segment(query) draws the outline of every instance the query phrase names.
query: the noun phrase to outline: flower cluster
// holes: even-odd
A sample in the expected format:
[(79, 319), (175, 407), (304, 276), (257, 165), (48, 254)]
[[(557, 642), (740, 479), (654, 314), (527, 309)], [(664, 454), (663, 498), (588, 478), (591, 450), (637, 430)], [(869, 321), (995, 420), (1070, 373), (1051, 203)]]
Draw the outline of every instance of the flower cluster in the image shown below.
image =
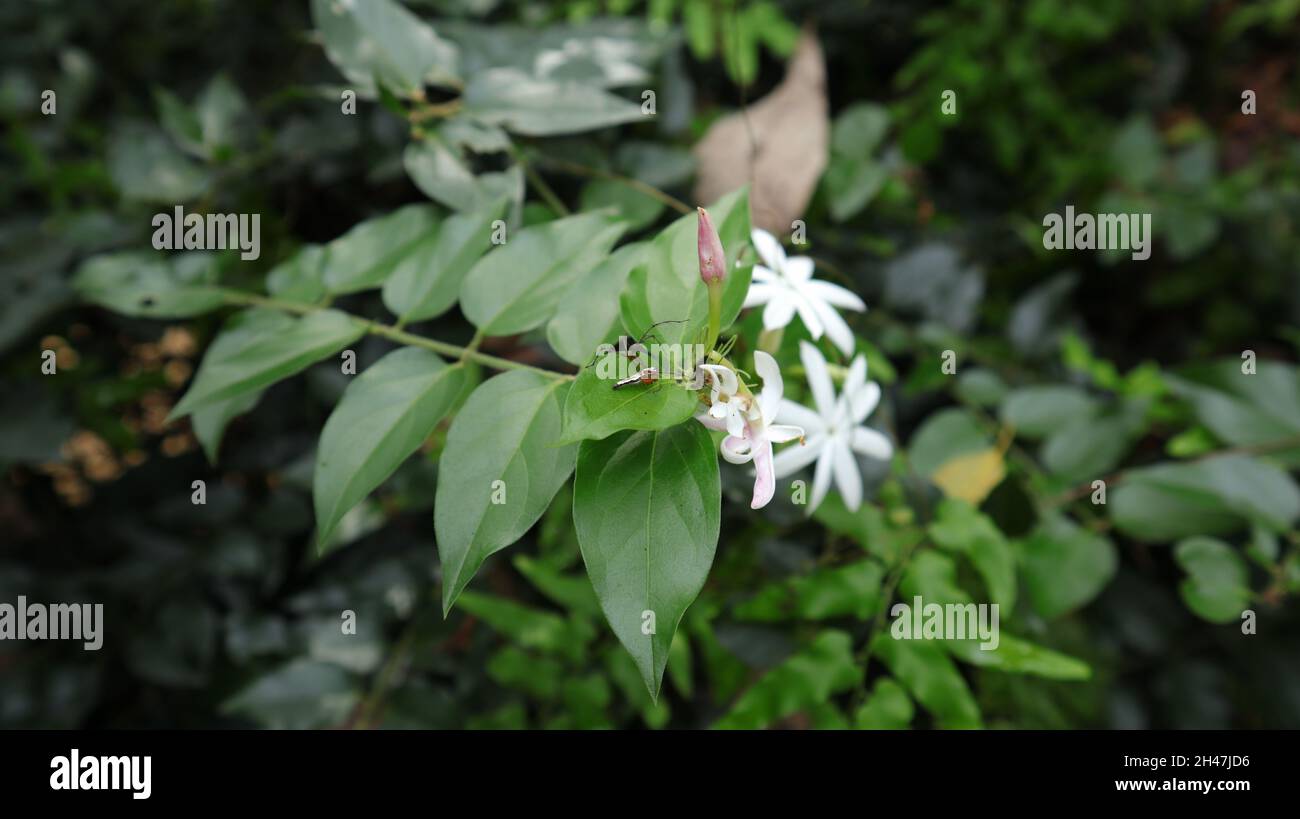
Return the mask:
[[(751, 509), (766, 506), (774, 496), (776, 478), (787, 477), (815, 462), (810, 512), (822, 502), (834, 481), (847, 507), (855, 511), (861, 505), (863, 488), (856, 455), (888, 460), (894, 451), (888, 438), (863, 424), (880, 401), (880, 385), (868, 381), (866, 358), (859, 354), (847, 369), (841, 394), (836, 395), (827, 362), (816, 346), (805, 341), (800, 343), (800, 356), (816, 406), (815, 410), (784, 399), (784, 381), (776, 360), (767, 351), (754, 352), (754, 369), (763, 386), (755, 396), (726, 359), (718, 356), (697, 368), (693, 387), (709, 389), (709, 408), (695, 417), (708, 428), (727, 432), (720, 445), (721, 457), (733, 464), (754, 463), (755, 479)], [(744, 306), (766, 305), (763, 315), (765, 329), (785, 327), (797, 312), (815, 340), (824, 334), (847, 356), (854, 352), (853, 334), (834, 307), (865, 311), (865, 305), (854, 293), (838, 286), (812, 278), (813, 262), (809, 257), (787, 257), (779, 242), (769, 233), (754, 229), (751, 239), (765, 265), (756, 265)], [(701, 277), (712, 293), (720, 289), (726, 272), (722, 243), (705, 210), (699, 209), (698, 247)], [(799, 441), (774, 456), (772, 444)]]

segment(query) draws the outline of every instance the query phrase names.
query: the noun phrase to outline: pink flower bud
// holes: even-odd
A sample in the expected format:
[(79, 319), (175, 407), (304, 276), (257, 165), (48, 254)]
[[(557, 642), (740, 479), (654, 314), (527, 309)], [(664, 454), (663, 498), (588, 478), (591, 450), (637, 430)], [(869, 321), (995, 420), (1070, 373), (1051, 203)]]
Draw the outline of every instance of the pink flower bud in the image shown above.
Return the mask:
[(700, 276), (706, 284), (724, 279), (726, 271), (726, 264), (724, 252), (720, 239), (705, 209), (701, 207), (698, 210), (698, 248)]

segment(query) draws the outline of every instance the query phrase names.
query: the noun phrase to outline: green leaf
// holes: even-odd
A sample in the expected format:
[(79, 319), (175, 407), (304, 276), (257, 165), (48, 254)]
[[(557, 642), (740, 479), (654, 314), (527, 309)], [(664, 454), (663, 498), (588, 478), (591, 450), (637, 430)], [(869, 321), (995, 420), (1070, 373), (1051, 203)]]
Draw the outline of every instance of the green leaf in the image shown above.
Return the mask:
[(595, 635), (589, 623), (564, 618), (556, 614), (532, 608), (510, 600), (466, 590), (460, 597), (459, 606), (466, 613), (480, 619), (512, 642), (522, 647), (577, 660), (583, 657), (585, 647)]
[(671, 383), (663, 382), (647, 385), (631, 385), (618, 390), (614, 389), (615, 380), (601, 376), (605, 371), (617, 373), (618, 352), (607, 352), (580, 372), (565, 402), (563, 431), (560, 443), (571, 443), (588, 439), (600, 439), (622, 430), (659, 430), (679, 424), (689, 419), (701, 407), (695, 393)]
[(913, 698), (934, 715), (940, 728), (982, 728), (979, 709), (962, 675), (942, 647), (936, 641), (895, 640), (886, 632), (878, 635), (872, 643), (873, 649), (893, 674), (907, 689)]
[(930, 415), (914, 434), (910, 444), (910, 457), (913, 468), (922, 476), (929, 477), (954, 458), (988, 449), (991, 444), (986, 434), (974, 415), (967, 411), (959, 409), (946, 409)]
[(1189, 368), (1180, 376), (1167, 376), (1166, 380), (1173, 392), (1190, 401), (1198, 420), (1225, 443), (1236, 446), (1262, 446), (1289, 439), (1297, 439), (1297, 447), (1278, 455), (1291, 465), (1300, 465), (1300, 378), (1296, 367), (1275, 362), (1258, 361), (1255, 374), (1243, 374), (1241, 360), (1227, 359), (1204, 366)]
[(997, 647), (989, 649), (981, 648), (981, 641), (977, 639), (942, 641), (943, 645), (956, 657), (973, 665), (1003, 672), (1028, 674), (1050, 679), (1075, 681), (1088, 679), (1091, 675), (1091, 668), (1085, 663), (1072, 657), (1033, 644), (1003, 632), (999, 634)]
[(834, 694), (851, 688), (861, 680), (862, 671), (853, 658), (851, 637), (846, 633), (834, 630), (822, 632), (807, 646), (767, 673), (741, 696), (726, 715), (712, 726), (718, 729), (755, 729), (764, 727), (783, 717), (825, 702)]
[(927, 529), (937, 545), (947, 550), (965, 555), (982, 577), (989, 592), (989, 600), (1009, 612), (1014, 609), (1016, 594), (1015, 560), (1010, 545), (991, 518), (979, 512), (967, 502), (949, 499), (940, 503), (935, 522)]
[(145, 252), (123, 251), (94, 256), (80, 266), (73, 280), (74, 289), (85, 299), (125, 315), (150, 318), (179, 318), (198, 315), (215, 309), (223, 304), (223, 296), (216, 284), (214, 257), (206, 252), (192, 252), (168, 258)]
[(881, 678), (876, 682), (866, 700), (858, 709), (854, 718), (855, 727), (860, 729), (891, 730), (903, 729), (909, 726), (914, 716), (914, 707), (905, 690), (891, 678)]
[(265, 727), (276, 729), (309, 729), (336, 726), (345, 720), (362, 694), (360, 688), (351, 675), (336, 665), (300, 658), (267, 673), (222, 704), (221, 712), (239, 715), (255, 720)]
[(344, 294), (381, 286), (391, 276), (417, 277), (427, 270), (430, 260), (428, 254), (435, 249), (438, 235), (439, 217), (436, 209), (428, 205), (415, 204), (403, 207), (387, 215), (360, 223), (343, 235), (328, 244), (322, 278), (331, 293)]
[(313, 487), (318, 547), (327, 543), (340, 519), (394, 472), (427, 438), (452, 405), (465, 383), (464, 371), (460, 366), (447, 367), (437, 355), (424, 349), (411, 347), (395, 349), (352, 380), (323, 428), (317, 450)]
[(538, 327), (550, 319), (567, 289), (602, 259), (625, 229), (622, 223), (611, 224), (607, 214), (589, 213), (569, 217), (524, 229), (509, 238), (506, 244), (493, 250), (477, 262), (465, 278), (460, 293), (461, 307), (467, 318), (486, 335), (511, 335)]
[(385, 306), (405, 323), (424, 320), (442, 314), (455, 303), (463, 281), (470, 268), (491, 246), (492, 224), (503, 215), (506, 204), (503, 199), (475, 212), (453, 215), (444, 221), (436, 234), (429, 232), (412, 247), (409, 263), (398, 264), (384, 282), (382, 294)]
[(617, 213), (619, 218), (629, 223), (631, 230), (643, 228), (653, 223), (664, 209), (663, 203), (631, 187), (620, 180), (599, 178), (590, 182), (583, 188), (580, 198), (580, 210), (589, 211), (611, 208)]
[(547, 136), (587, 131), (623, 123), (653, 119), (650, 115), (643, 114), (639, 103), (627, 101), (598, 87), (570, 81), (541, 79), (512, 68), (495, 68), (476, 73), (465, 87), (463, 113), (490, 124), (499, 125), (515, 133), (530, 136)]
[(875, 197), (888, 177), (887, 168), (872, 158), (888, 127), (890, 117), (886, 108), (873, 103), (856, 103), (846, 108), (836, 119), (832, 131), (832, 152), (825, 178), (832, 218), (838, 221), (845, 221), (858, 213)]
[(356, 85), (359, 94), (374, 95), (376, 81), (407, 96), (423, 91), (425, 82), (446, 83), (457, 79), (457, 50), (454, 45), (438, 37), (432, 28), (400, 4), (389, 0), (372, 0), (344, 3), (337, 0), (311, 0), (312, 20), (318, 31), (328, 57), (350, 82)]
[(1118, 563), (1117, 550), (1109, 538), (1088, 531), (1063, 516), (1054, 515), (1044, 518), (1036, 530), (1019, 543), (1019, 555), (1022, 573), (1030, 602), (1042, 617), (1051, 619), (1081, 607), (1093, 600), (1115, 575)]
[(1105, 475), (1121, 462), (1133, 443), (1145, 429), (1145, 402), (1125, 402), (1118, 407), (1097, 413), (1089, 417), (1074, 417), (1062, 421), (1041, 447), (1040, 456), (1045, 467), (1053, 474), (1071, 482), (1077, 482)]
[(601, 613), (600, 606), (589, 578), (584, 575), (572, 575), (564, 573), (544, 562), (522, 554), (514, 558), (513, 563), (516, 569), (550, 600), (574, 612), (598, 618)]
[(1188, 607), (1200, 617), (1214, 623), (1227, 623), (1240, 619), (1243, 610), (1249, 607), (1252, 596), (1247, 565), (1233, 548), (1214, 538), (1197, 536), (1183, 540), (1176, 545), (1174, 553), (1175, 559), (1188, 575), (1179, 586), (1180, 593)]
[(1001, 404), (1001, 419), (1004, 424), (1013, 428), (1018, 436), (1034, 439), (1045, 438), (1075, 419), (1091, 418), (1099, 405), (1097, 399), (1078, 387), (1062, 385), (1043, 385), (1016, 389), (1007, 394)]
[(597, 347), (601, 344), (614, 342), (622, 328), (618, 305), (619, 296), (632, 269), (640, 263), (648, 246), (644, 243), (631, 243), (620, 248), (573, 283), (561, 298), (555, 314), (547, 325), (547, 340), (561, 357), (572, 364), (585, 365), (591, 361)]
[[(631, 331), (639, 331), (661, 321), (688, 321), (684, 323), (663, 325), (655, 330), (666, 344), (692, 340), (708, 319), (707, 288), (699, 276), (698, 245), (698, 215), (689, 214), (678, 219), (655, 238), (645, 255), (644, 266), (633, 271), (621, 300), (622, 324)], [(725, 329), (738, 315), (749, 287), (752, 270), (752, 253), (741, 267), (735, 265), (743, 251), (749, 247), (750, 224), (748, 190), (743, 189), (727, 195), (707, 209), (717, 230), (726, 255), (727, 269), (720, 326)]]
[(298, 250), (293, 256), (275, 266), (266, 276), (266, 286), (268, 293), (282, 300), (310, 303), (320, 301), (328, 292), (323, 279), (326, 257), (326, 248), (318, 245), (307, 245)]
[(900, 587), (902, 597), (910, 602), (914, 597), (921, 597), (924, 605), (932, 603), (940, 605), (969, 603), (972, 598), (956, 584), (956, 565), (953, 559), (947, 555), (933, 550), (923, 550), (914, 555), (902, 577)]
[(1157, 542), (1204, 534), (1225, 534), (1244, 528), (1252, 521), (1263, 523), (1275, 531), (1286, 530), (1300, 515), (1300, 489), (1286, 472), (1269, 463), (1242, 455), (1230, 455), (1183, 463), (1164, 464), (1130, 471), (1111, 494), (1108, 509), (1117, 528), (1135, 538)]
[(196, 199), (208, 189), (210, 177), (203, 167), (174, 147), (166, 137), (156, 129), (134, 123), (128, 123), (115, 129), (108, 148), (108, 169), (114, 185), (126, 199), (165, 204), (171, 206)]
[(874, 614), (879, 604), (884, 570), (875, 560), (865, 559), (844, 566), (821, 568), (807, 575), (764, 586), (754, 596), (735, 607), (733, 614), (739, 620), (770, 622), (788, 620), (820, 620), (843, 617), (865, 620)]
[(403, 154), (403, 164), (412, 181), (424, 194), (454, 210), (464, 211), (481, 210), (500, 198), (515, 204), (523, 199), (524, 175), (519, 165), (513, 165), (505, 170), (475, 174), (463, 155), (444, 138), (447, 127), (443, 131), (427, 134), (424, 140), (408, 145)]
[(217, 463), (220, 444), (226, 427), (233, 419), (251, 410), (259, 401), (263, 393), (259, 390), (209, 405), (193, 412), (191, 418), (191, 425), (195, 435), (202, 446), (209, 462), (213, 464)]
[(616, 635), (636, 661), (647, 689), (657, 697), (673, 637), (684, 612), (700, 591), (710, 569), (719, 534), (721, 494), (717, 457), (711, 437), (701, 425), (690, 423), (658, 432), (625, 433), (599, 441), (584, 441), (579, 452), (574, 491), (574, 520), (582, 555), (603, 610)]
[(434, 519), (443, 579), (443, 610), (445, 615), (487, 557), (519, 539), (541, 516), (572, 471), (578, 448), (551, 446), (559, 432), (561, 406), (568, 384), (530, 371), (514, 370), (489, 379), (473, 391), (451, 425), (439, 467)]
[(366, 323), (338, 311), (326, 310), (295, 318), (266, 311), (248, 311), (242, 321), (232, 322), (210, 346), (189, 389), (169, 415), (170, 421), (199, 409), (259, 390), (305, 369), (312, 364), (342, 349), (365, 334)]

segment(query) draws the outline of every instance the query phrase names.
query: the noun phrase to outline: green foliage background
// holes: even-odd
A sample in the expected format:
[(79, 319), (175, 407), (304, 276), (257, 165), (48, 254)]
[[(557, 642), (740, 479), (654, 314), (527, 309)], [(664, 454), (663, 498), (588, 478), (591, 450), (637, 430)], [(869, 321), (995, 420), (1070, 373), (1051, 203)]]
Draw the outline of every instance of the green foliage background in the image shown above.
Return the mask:
[[(310, 3), (116, 1), (106, 4), (28, 2), (0, 9), (0, 116), (4, 123), (0, 185), (0, 406), (0, 599), (103, 601), (108, 632), (100, 653), (54, 643), (0, 645), (0, 726), (543, 727), (1300, 727), (1300, 673), (1295, 596), (1300, 590), (1300, 384), (1295, 363), (1300, 347), (1300, 104), (1297, 4), (1127, 0), (921, 3), (525, 2), (410, 2), (474, 67), (547, 37), (592, 36), (609, 25), (644, 26), (661, 107), (656, 120), (553, 136), (536, 110), (493, 108), (518, 137), (507, 155), (489, 145), (491, 133), (460, 133), (446, 150), (489, 153), (458, 186), (430, 173), (434, 158), (411, 153), (402, 103), (388, 90), (340, 116), (342, 77), (313, 36)], [(901, 456), (868, 477), (868, 505), (850, 514), (833, 494), (810, 521), (783, 491), (762, 515), (750, 512), (744, 470), (723, 467), (722, 537), (708, 582), (673, 641), (658, 702), (607, 626), (578, 554), (568, 485), (517, 544), (490, 557), (444, 620), (432, 516), (447, 422), (338, 528), (318, 556), (311, 493), (316, 441), (348, 382), (331, 357), (235, 408), (214, 465), (201, 449), (222, 436), (163, 422), (228, 311), (165, 321), (86, 305), (71, 288), (74, 273), (99, 253), (148, 249), (150, 215), (182, 202), (188, 209), (262, 214), (261, 259), (240, 263), (232, 252), (190, 263), (148, 252), (102, 274), (102, 302), (121, 292), (122, 271), (318, 298), (295, 268), (317, 246), (410, 204), (486, 205), (503, 191), (526, 191), (513, 217), (530, 226), (556, 218), (556, 198), (578, 212), (613, 204), (634, 239), (652, 238), (671, 218), (661, 203), (618, 184), (565, 171), (564, 161), (607, 170), (690, 200), (692, 146), (713, 120), (778, 83), (801, 24), (814, 19), (826, 54), (834, 129), (831, 162), (805, 219), (819, 275), (854, 287), (872, 309), (850, 321), (887, 396), (880, 414)], [(888, 603), (912, 597), (1001, 602), (1004, 647), (993, 659), (965, 647), (886, 640)], [(1080, 212), (1152, 212), (1157, 236), (1151, 260), (1135, 264), (1122, 254), (1044, 252), (1040, 219), (1071, 204)], [(955, 456), (989, 449), (1003, 436), (1007, 476), (977, 509), (941, 496), (926, 480)], [(359, 263), (326, 275), (347, 311), (382, 319), (395, 293), (364, 289), (375, 270)], [(554, 369), (556, 337), (535, 329), (484, 351)], [(464, 345), (475, 330), (458, 308), (407, 328)], [(360, 373), (391, 349), (391, 340), (369, 335), (355, 342)], [(393, 242), (384, 231), (357, 258), (377, 263)], [(43, 348), (59, 350), (59, 376), (39, 375)], [(58, 88), (58, 115), (40, 115), (42, 89)], [(1107, 506), (1090, 504), (1091, 480), (1109, 482)], [(940, 353), (957, 351), (959, 376), (941, 375)], [(339, 634), (342, 609), (357, 612), (358, 634)], [(192, 480), (208, 482), (207, 505), (190, 505)], [(1257, 375), (1239, 375), (1243, 349), (1259, 356)], [(940, 113), (943, 90), (957, 90), (957, 116)], [(1258, 613), (1257, 634), (1241, 634), (1241, 609)], [(521, 155), (555, 194), (522, 177)], [(1256, 92), (1258, 113), (1241, 114), (1242, 90)], [(398, 89), (406, 77), (399, 63), (381, 78)], [(783, 340), (786, 361), (801, 339), (793, 325)], [(752, 340), (761, 326), (754, 312), (739, 327)]]

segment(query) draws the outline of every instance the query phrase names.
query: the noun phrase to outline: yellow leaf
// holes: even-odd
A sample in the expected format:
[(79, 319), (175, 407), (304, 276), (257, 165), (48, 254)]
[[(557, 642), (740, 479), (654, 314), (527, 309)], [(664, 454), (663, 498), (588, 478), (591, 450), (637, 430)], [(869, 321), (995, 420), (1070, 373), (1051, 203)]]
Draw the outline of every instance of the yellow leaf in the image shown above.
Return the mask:
[(979, 505), (1005, 477), (1005, 466), (1002, 449), (994, 446), (987, 449), (961, 455), (950, 459), (937, 469), (931, 477), (931, 481), (942, 490), (947, 497), (965, 500), (974, 505)]

